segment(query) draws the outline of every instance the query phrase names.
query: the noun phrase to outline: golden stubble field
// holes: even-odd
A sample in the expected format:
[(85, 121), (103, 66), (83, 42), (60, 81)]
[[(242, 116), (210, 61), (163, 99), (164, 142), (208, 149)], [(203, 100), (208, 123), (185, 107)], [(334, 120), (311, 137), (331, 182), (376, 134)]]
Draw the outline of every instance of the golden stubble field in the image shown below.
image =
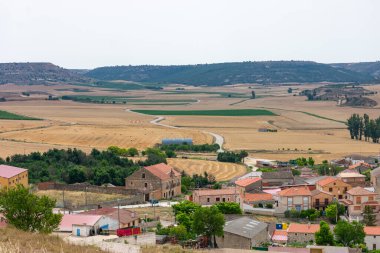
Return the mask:
[[(202, 132), (204, 130), (222, 135), (225, 140), (225, 148), (231, 150), (249, 150), (252, 157), (286, 160), (301, 156), (313, 156), (317, 161), (336, 158), (355, 153), (365, 155), (379, 154), (380, 145), (350, 140), (346, 126), (338, 121), (344, 121), (353, 113), (366, 113), (373, 117), (380, 117), (380, 106), (369, 108), (338, 107), (335, 102), (317, 101), (306, 101), (306, 98), (287, 93), (287, 88), (292, 87), (295, 93), (320, 86), (314, 83), (313, 85), (272, 86), (240, 85), (221, 87), (185, 87), (192, 93), (174, 94), (166, 92), (175, 90), (179, 85), (170, 86), (161, 91), (121, 91), (103, 90), (85, 87), (89, 91), (77, 93), (72, 90), (73, 86), (56, 87), (52, 86), (6, 86), (11, 92), (22, 92), (23, 88), (36, 91), (46, 89), (51, 93), (58, 96), (67, 94), (117, 96), (138, 96), (147, 99), (195, 99), (199, 102), (183, 105), (157, 105), (89, 104), (66, 101), (46, 101), (42, 100), (5, 102), (0, 104), (0, 109), (44, 119), (44, 121), (32, 122), (13, 122), (0, 120), (0, 157), (16, 153), (28, 153), (34, 150), (43, 151), (51, 147), (77, 147), (87, 151), (93, 148), (104, 148), (113, 145), (143, 149), (151, 146), (166, 137), (180, 138), (185, 137), (193, 138), (196, 143), (212, 143), (212, 137)], [(246, 109), (249, 108), (265, 108), (274, 112), (279, 116), (239, 117), (175, 116), (166, 116), (162, 123), (180, 127), (175, 129), (157, 126), (150, 123), (154, 116), (142, 115), (126, 111), (128, 109), (196, 110), (207, 109)], [(218, 92), (234, 94), (238, 93), (246, 97), (221, 97)], [(259, 128), (277, 129), (278, 133), (268, 133), (258, 132)], [(247, 97), (253, 89), (259, 98), (252, 100)], [(365, 87), (380, 92), (380, 85)], [(370, 98), (380, 102), (380, 93)]]

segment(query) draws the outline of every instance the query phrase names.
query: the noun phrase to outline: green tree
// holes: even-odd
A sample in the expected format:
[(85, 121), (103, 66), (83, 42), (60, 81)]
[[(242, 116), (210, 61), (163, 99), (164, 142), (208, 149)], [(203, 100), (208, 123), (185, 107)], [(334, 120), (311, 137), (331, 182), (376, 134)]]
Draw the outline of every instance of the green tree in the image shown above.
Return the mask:
[(140, 155), (139, 154), (139, 153), (137, 149), (132, 147), (133, 148), (129, 148), (128, 151), (128, 155), (132, 157)]
[(192, 228), (192, 224), (193, 222), (191, 218), (191, 215), (184, 213), (180, 212), (180, 213), (176, 215), (176, 220), (180, 226), (181, 225), (183, 225), (189, 232)]
[(334, 230), (336, 241), (346, 247), (351, 246), (355, 246), (364, 243), (364, 236), (365, 238), (364, 228), (362, 224), (355, 221), (351, 223), (350, 223), (346, 221), (339, 221), (335, 227)]
[(339, 217), (338, 216), (338, 212), (337, 205), (335, 204), (331, 204), (327, 206), (325, 210), (326, 212), (326, 217), (330, 219), (330, 221), (336, 223)]
[(196, 210), (198, 210), (201, 206), (193, 202), (186, 200), (172, 206), (174, 213), (177, 217), (177, 214), (182, 213), (189, 215), (193, 214)]
[[(195, 233), (199, 235), (203, 235), (207, 236), (209, 242), (211, 247), (218, 248), (216, 241), (216, 236), (223, 236), (223, 229), (225, 222), (224, 216), (217, 207), (213, 206), (211, 207), (202, 207), (195, 211), (193, 215), (193, 229)], [(212, 236), (213, 238), (213, 244), (212, 241)]]
[(334, 236), (330, 230), (330, 228), (328, 224), (324, 221), (321, 221), (320, 224), (320, 230), (315, 233), (315, 241), (317, 245), (323, 245), (330, 246), (334, 245)]
[(17, 185), (16, 187), (1, 191), (0, 196), (0, 211), (5, 217), (9, 223), (18, 229), (31, 232), (50, 233), (58, 228), (62, 218), (62, 214), (54, 214), (53, 211), (56, 202), (46, 196), (39, 197), (29, 192), (29, 189), (24, 187), (21, 185)]
[(174, 237), (179, 240), (182, 241), (186, 240), (188, 237), (188, 233), (186, 227), (182, 225), (177, 225), (179, 226), (174, 226), (170, 228), (169, 233), (169, 235)]
[(145, 162), (146, 165), (151, 165), (161, 163), (167, 163), (166, 156), (164, 152), (163, 153), (160, 149), (152, 148), (148, 148), (145, 152), (148, 158), (147, 159)]
[(255, 91), (252, 91), (251, 94), (251, 99), (255, 99), (256, 97)]
[(240, 207), (239, 203), (229, 202), (222, 202), (214, 205), (224, 214), (242, 214), (242, 211)]
[(363, 223), (367, 226), (375, 226), (376, 224), (376, 215), (375, 215), (371, 206), (365, 206), (364, 212), (363, 215)]

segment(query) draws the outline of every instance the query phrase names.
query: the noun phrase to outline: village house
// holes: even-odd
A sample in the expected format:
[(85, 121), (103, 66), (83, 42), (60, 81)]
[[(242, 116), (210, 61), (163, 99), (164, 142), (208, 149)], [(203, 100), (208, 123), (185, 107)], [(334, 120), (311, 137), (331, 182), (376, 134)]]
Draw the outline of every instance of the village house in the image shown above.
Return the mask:
[(19, 184), (25, 186), (23, 187), (28, 187), (28, 170), (26, 169), (5, 165), (0, 165), (0, 189), (7, 189), (13, 187), (14, 187)]
[(173, 197), (181, 194), (181, 174), (176, 170), (172, 167), (163, 163), (154, 165), (141, 168), (125, 179), (125, 188), (130, 189), (139, 190), (143, 192), (145, 201), (164, 199), (169, 199)]
[(364, 187), (366, 186), (366, 180), (365, 182), (366, 176), (361, 174), (355, 170), (346, 169), (338, 174), (337, 175), (336, 177), (340, 179), (344, 182), (352, 186), (353, 187), (359, 186)]
[(372, 170), (373, 166), (365, 162), (360, 162), (358, 163), (357, 163), (348, 167), (349, 170), (353, 170), (359, 172), (357, 173), (362, 173), (368, 170)]
[(98, 215), (108, 217), (112, 220), (118, 222), (116, 223), (110, 223), (108, 228), (106, 229), (109, 230), (115, 230), (121, 228), (129, 227), (134, 226), (139, 226), (140, 222), (140, 220), (136, 212), (126, 209), (120, 209), (109, 207), (105, 207), (103, 208), (102, 208), (86, 211), (79, 214), (84, 215)]
[(363, 213), (365, 206), (371, 206), (373, 209), (374, 213), (378, 215), (378, 214), (380, 210), (380, 204), (377, 200), (376, 202), (376, 197), (378, 194), (367, 190), (361, 187), (356, 187), (347, 191), (347, 199), (344, 199), (340, 201), (340, 202), (346, 206), (347, 214), (350, 221), (356, 220), (360, 220), (359, 221), (363, 219)]
[(287, 188), (283, 190), (278, 193), (279, 198), (278, 205), (276, 208), (276, 212), (279, 213), (284, 213), (285, 211), (294, 209), (298, 211), (310, 209), (311, 207), (311, 192), (307, 186), (299, 186), (297, 187), (293, 187)]
[(195, 203), (202, 205), (211, 205), (216, 204), (222, 202), (233, 202), (240, 203), (240, 199), (238, 189), (235, 187), (229, 187), (231, 188), (215, 189), (202, 189), (194, 190), (192, 194), (192, 201)]
[(330, 193), (337, 199), (342, 199), (346, 197), (346, 192), (352, 188), (352, 186), (344, 182), (339, 178), (331, 177), (327, 177), (317, 182), (316, 183), (316, 189), (322, 191)]
[(243, 195), (244, 193), (248, 192), (257, 191), (261, 191), (262, 189), (262, 179), (258, 177), (251, 177), (253, 178), (248, 178), (242, 179), (235, 181), (235, 184), (238, 190), (239, 194)]
[(288, 243), (305, 243), (314, 242), (315, 238), (315, 233), (320, 230), (320, 225), (318, 224), (304, 224), (290, 223), (287, 232), (288, 239)]
[(69, 232), (73, 234), (71, 235), (85, 237), (99, 234), (102, 230), (107, 230), (111, 225), (109, 224), (116, 224), (119, 222), (114, 219), (100, 215), (72, 214), (64, 214), (58, 228), (58, 232)]
[(316, 190), (311, 191), (311, 194), (312, 208), (314, 208), (318, 210), (325, 210), (326, 207), (332, 202), (334, 197), (331, 193), (319, 190), (316, 189)]
[(365, 228), (364, 226), (365, 238), (364, 240), (368, 250), (379, 250), (380, 248), (380, 226), (366, 226)]
[(221, 237), (217, 237), (216, 240), (218, 247), (223, 248), (246, 249), (251, 249), (255, 246), (259, 246), (263, 243), (268, 242), (268, 226), (266, 223), (257, 221), (252, 219), (248, 217), (242, 217), (237, 219), (226, 222), (224, 228), (224, 235)]
[(278, 186), (280, 186), (293, 185), (295, 181), (294, 182), (294, 177), (291, 171), (280, 171), (282, 172), (276, 171), (278, 172), (263, 172), (261, 177), (262, 179), (262, 183), (263, 187)]

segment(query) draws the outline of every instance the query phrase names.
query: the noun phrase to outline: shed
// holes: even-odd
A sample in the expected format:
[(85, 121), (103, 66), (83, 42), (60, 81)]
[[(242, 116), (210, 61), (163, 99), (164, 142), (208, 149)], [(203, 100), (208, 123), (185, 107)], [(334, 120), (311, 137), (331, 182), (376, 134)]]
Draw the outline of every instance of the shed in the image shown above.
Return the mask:
[(98, 215), (74, 214), (65, 214), (62, 218), (61, 222), (58, 228), (58, 232), (69, 232), (74, 235), (85, 236), (94, 235), (99, 233), (101, 229), (105, 230), (109, 229), (110, 224), (117, 222), (117, 219), (116, 221), (109, 217)]
[(237, 219), (226, 222), (224, 229), (224, 236), (220, 237), (217, 237), (217, 243), (219, 247), (224, 248), (247, 249), (251, 249), (252, 247), (261, 245), (263, 243), (268, 241), (268, 224), (254, 220), (248, 217), (242, 217)]

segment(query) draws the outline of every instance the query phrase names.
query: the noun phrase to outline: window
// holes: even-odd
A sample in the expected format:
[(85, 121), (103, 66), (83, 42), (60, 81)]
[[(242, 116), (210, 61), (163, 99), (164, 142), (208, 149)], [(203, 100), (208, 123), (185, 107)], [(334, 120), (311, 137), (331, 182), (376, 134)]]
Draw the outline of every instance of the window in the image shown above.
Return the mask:
[(324, 201), (326, 206), (327, 205), (329, 204), (329, 199), (327, 198), (326, 197)]
[(291, 198), (289, 198), (287, 199), (288, 207), (291, 207), (293, 204), (293, 199)]
[(356, 200), (357, 204), (361, 204), (361, 197), (357, 197)]
[(146, 176), (144, 172), (142, 175), (142, 178), (145, 178)]
[(149, 187), (148, 186), (148, 184), (146, 183), (144, 183), (145, 188)]
[(373, 250), (376, 250), (377, 249), (377, 245), (375, 244), (373, 244)]
[(210, 198), (207, 198), (207, 202), (209, 203), (210, 202)]
[(376, 236), (376, 235), (374, 235), (373, 237), (375, 240)]
[(316, 204), (315, 202), (316, 206), (319, 206), (320, 205), (319, 201), (321, 200), (317, 199), (316, 200)]
[(297, 233), (295, 233), (295, 236), (297, 236)]
[(374, 200), (373, 196), (370, 196), (369, 199), (369, 201), (373, 201)]
[(130, 182), (131, 185), (133, 185), (133, 182)]
[(219, 196), (218, 198), (217, 196), (216, 201), (219, 202), (220, 200)]
[(332, 188), (329, 188), (329, 192), (332, 192)]
[(222, 198), (222, 201), (225, 202), (225, 198)]
[(340, 195), (339, 194), (338, 199), (342, 199), (343, 197), (344, 196)]
[(335, 185), (336, 185), (335, 181), (334, 184)]
[(348, 188), (346, 186), (344, 189), (344, 192), (347, 192)]
[(354, 210), (361, 210), (361, 207), (359, 206), (354, 206)]

